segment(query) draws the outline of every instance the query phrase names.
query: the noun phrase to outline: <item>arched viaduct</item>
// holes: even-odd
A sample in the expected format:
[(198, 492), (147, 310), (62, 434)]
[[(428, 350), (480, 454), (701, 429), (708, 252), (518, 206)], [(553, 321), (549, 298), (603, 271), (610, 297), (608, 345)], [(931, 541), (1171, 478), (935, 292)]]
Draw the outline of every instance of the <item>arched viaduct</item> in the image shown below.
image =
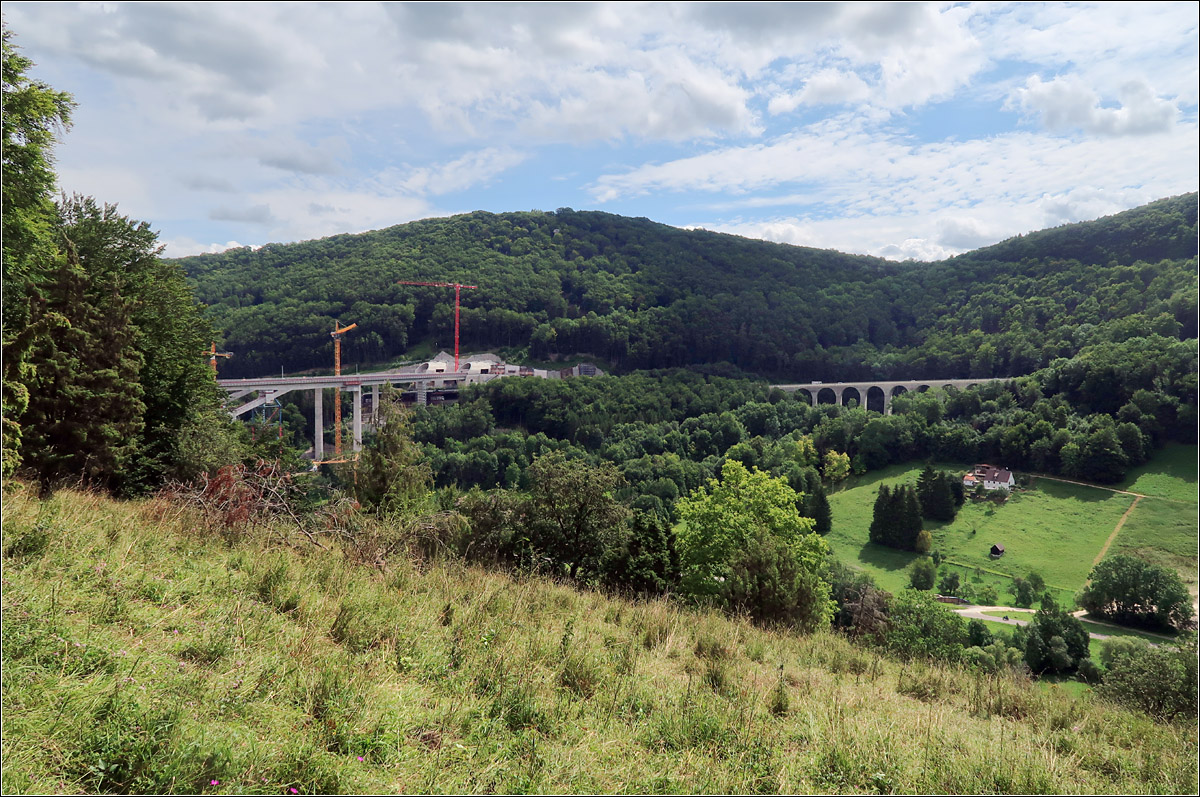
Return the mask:
[[(859, 405), (866, 408), (870, 399), (882, 397), (882, 413), (891, 414), (892, 398), (905, 392), (941, 387), (954, 387), (960, 389), (982, 384), (1008, 380), (991, 378), (987, 379), (912, 380), (882, 381), (876, 380), (853, 382), (817, 382), (790, 384), (779, 384), (771, 386), (787, 392), (803, 391), (808, 393), (814, 405), (818, 404), (822, 393), (829, 390), (833, 397), (832, 403), (843, 406), (849, 398), (857, 398)], [(854, 396), (848, 396), (849, 391), (853, 391)], [(880, 392), (871, 394), (872, 389)]]

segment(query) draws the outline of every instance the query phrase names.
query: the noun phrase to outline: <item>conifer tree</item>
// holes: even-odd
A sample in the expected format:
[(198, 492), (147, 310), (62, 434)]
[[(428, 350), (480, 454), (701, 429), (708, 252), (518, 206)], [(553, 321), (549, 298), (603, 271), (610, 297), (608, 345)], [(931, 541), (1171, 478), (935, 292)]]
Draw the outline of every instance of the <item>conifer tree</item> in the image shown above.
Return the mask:
[(62, 320), (44, 313), (39, 324), (31, 318), (31, 301), (41, 295), (41, 285), (46, 276), (62, 264), (54, 229), (55, 214), (52, 199), (55, 182), (52, 153), (56, 132), (68, 128), (74, 103), (69, 94), (56, 91), (26, 75), (34, 62), (20, 55), (10, 42), (11, 32), (3, 29), (2, 82), (3, 86), (2, 207), (2, 325), (3, 373), (2, 408), (3, 446), (3, 476), (11, 475), (19, 463), (22, 434), (22, 416), (28, 407), (30, 370), (27, 358), (31, 347)]
[(881, 485), (879, 489), (873, 510), (873, 517), (869, 529), (869, 540), (875, 544), (892, 545), (891, 527), (890, 523), (892, 504), (892, 492), (886, 485)]
[(813, 518), (815, 522), (814, 527), (815, 532), (822, 535), (828, 534), (832, 526), (831, 510), (823, 487), (818, 482), (808, 494), (805, 501), (805, 516)]
[(918, 537), (922, 529), (920, 503), (914, 488), (908, 486), (901, 488), (902, 496), (898, 515), (897, 542), (896, 546), (905, 550), (916, 550)]
[(108, 489), (134, 455), (144, 423), (143, 391), (138, 379), (143, 360), (132, 345), (137, 333), (131, 322), (129, 302), (117, 292), (98, 288), (80, 266), (73, 250), (68, 245), (66, 257), (52, 279), (48, 294), (37, 311), (39, 315), (64, 317), (69, 323), (53, 327), (48, 335), (35, 342), (28, 358), (34, 372), (30, 381), (30, 401), (24, 417), (23, 460), (45, 495), (59, 483), (77, 480)]

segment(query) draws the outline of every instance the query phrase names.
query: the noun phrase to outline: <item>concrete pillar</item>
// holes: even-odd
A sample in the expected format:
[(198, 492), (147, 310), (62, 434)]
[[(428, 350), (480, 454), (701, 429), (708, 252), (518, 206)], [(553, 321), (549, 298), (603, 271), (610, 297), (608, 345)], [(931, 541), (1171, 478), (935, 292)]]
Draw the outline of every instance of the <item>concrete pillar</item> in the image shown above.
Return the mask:
[(372, 404), (371, 423), (378, 417), (380, 396), (380, 386), (377, 384), (372, 386)]
[(892, 395), (890, 390), (884, 389), (884, 415), (891, 415), (891, 410)]
[(422, 406), (427, 405), (427, 382), (416, 382), (416, 404)]
[(361, 451), (362, 447), (362, 387), (356, 387), (352, 389), (353, 403), (353, 450), (356, 452)]
[(843, 401), (843, 396), (844, 388), (832, 388), (835, 394), (835, 404), (839, 406), (844, 406)]
[(314, 461), (318, 462), (324, 460), (323, 423), (323, 391), (321, 387), (314, 389)]

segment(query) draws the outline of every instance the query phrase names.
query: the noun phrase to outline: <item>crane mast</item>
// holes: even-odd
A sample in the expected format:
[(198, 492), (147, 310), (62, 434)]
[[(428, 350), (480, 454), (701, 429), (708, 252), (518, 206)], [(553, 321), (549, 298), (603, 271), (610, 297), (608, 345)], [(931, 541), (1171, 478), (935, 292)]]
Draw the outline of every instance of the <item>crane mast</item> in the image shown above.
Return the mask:
[[(345, 327), (338, 329), (339, 322), (335, 320), (335, 330), (330, 333), (334, 341), (334, 364), (335, 376), (341, 376), (341, 349), (342, 339), (346, 333), (357, 327), (357, 323), (353, 323)], [(342, 414), (341, 395), (341, 387), (338, 388), (334, 414), (335, 418), (335, 459), (342, 459), (342, 427), (341, 418)]]
[(217, 358), (232, 358), (234, 355), (230, 352), (219, 352), (216, 350), (215, 341), (213, 341), (209, 352), (201, 352), (210, 356), (210, 363), (214, 376), (217, 372)]
[(455, 282), (433, 282), (400, 281), (396, 284), (436, 287), (453, 287), (455, 291), (455, 325), (454, 332), (455, 354), (455, 372), (459, 371), (459, 341), (460, 319), (460, 295), (462, 289), (477, 289), (478, 286), (462, 284)]

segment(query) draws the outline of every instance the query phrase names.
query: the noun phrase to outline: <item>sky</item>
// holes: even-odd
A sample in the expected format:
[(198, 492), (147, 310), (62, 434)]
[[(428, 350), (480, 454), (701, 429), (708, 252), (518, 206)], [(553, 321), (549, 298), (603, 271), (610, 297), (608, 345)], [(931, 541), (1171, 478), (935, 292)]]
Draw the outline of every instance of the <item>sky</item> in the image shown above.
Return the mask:
[(36, 62), (30, 76), (73, 95), (79, 107), (55, 151), (61, 191), (91, 195), (154, 227), (169, 257), (318, 238), (473, 211), (596, 210), (768, 240), (901, 259), (938, 259), (1038, 229), (1103, 216), (1198, 188), (1198, 3), (529, 3), (4, 3), (4, 22), (22, 53)]

